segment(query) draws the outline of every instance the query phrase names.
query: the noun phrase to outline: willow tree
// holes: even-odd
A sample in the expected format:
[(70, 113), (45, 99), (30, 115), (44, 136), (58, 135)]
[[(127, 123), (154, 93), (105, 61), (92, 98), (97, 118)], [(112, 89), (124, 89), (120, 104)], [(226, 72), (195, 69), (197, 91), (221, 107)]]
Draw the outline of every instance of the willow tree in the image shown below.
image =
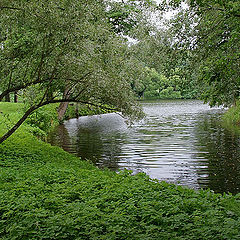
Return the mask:
[(136, 104), (134, 95), (131, 90), (130, 82), (135, 76), (130, 75), (130, 67), (134, 67), (129, 63), (128, 44), (125, 38), (113, 31), (113, 23), (109, 20), (108, 9), (110, 5), (108, 1), (98, 0), (81, 1), (77, 0), (63, 0), (53, 1), (43, 0), (39, 1), (31, 0), (3, 0), (0, 5), (0, 35), (1, 39), (0, 58), (0, 100), (8, 94), (18, 91), (29, 96), (29, 108), (14, 126), (0, 139), (0, 143), (7, 139), (25, 120), (35, 110), (47, 104), (54, 103), (76, 102), (98, 106), (105, 104), (112, 106), (116, 111), (120, 111), (124, 114), (135, 117), (141, 113), (140, 107)]

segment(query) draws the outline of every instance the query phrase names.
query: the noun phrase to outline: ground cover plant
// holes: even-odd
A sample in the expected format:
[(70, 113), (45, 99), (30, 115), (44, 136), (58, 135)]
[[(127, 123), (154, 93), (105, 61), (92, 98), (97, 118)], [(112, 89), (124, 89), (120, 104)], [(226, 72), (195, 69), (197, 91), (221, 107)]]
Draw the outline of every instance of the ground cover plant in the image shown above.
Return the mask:
[[(235, 196), (218, 194), (205, 190), (196, 191), (179, 186), (155, 181), (144, 174), (138, 174), (132, 177), (129, 172), (125, 171), (119, 174), (106, 170), (99, 170), (90, 163), (69, 154), (38, 139), (30, 133), (31, 128), (26, 124), (6, 141), (0, 145), (0, 239), (6, 240), (35, 239), (163, 239), (240, 239), (240, 194)], [(1, 103), (0, 110), (4, 113), (8, 112), (8, 119), (16, 117), (16, 105)], [(3, 134), (5, 115), (1, 114), (0, 129), (0, 134)]]

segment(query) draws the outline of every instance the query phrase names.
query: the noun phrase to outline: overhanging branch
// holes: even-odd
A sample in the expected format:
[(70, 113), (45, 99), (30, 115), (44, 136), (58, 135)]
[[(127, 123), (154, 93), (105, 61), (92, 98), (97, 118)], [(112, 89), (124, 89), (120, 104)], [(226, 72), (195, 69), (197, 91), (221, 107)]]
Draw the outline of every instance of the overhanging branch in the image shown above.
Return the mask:
[(105, 108), (105, 109), (113, 111), (116, 111), (116, 109), (115, 109), (101, 105), (102, 104), (97, 104), (86, 101), (77, 100), (76, 98), (71, 98), (73, 99), (54, 99), (47, 101), (49, 100), (42, 102), (42, 101), (39, 103), (35, 105), (30, 107), (18, 121), (9, 131), (0, 138), (0, 144), (9, 138), (22, 124), (27, 118), (29, 116), (36, 110), (43, 106), (54, 103), (69, 102), (74, 102), (91, 105), (97, 107)]
[(6, 9), (13, 10), (17, 10), (24, 11), (24, 9), (19, 8), (15, 7), (1, 6), (0, 5), (0, 10)]
[(2, 101), (2, 100), (7, 94), (17, 91), (24, 89), (32, 85), (36, 85), (36, 84), (45, 82), (45, 81), (49, 79), (41, 80), (43, 79), (38, 79), (35, 81), (24, 84), (13, 87), (8, 89), (4, 91), (0, 94), (0, 101)]

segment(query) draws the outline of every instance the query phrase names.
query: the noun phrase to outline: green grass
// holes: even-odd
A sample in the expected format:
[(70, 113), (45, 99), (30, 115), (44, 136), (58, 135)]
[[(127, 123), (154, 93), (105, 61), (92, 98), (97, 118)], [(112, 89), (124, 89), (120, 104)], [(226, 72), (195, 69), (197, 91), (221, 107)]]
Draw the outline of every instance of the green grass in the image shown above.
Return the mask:
[(228, 110), (224, 115), (223, 119), (226, 123), (240, 126), (240, 102), (237, 102), (236, 106), (234, 106), (228, 109)]
[(20, 118), (23, 113), (24, 109), (24, 105), (19, 103), (6, 103), (0, 102), (0, 136), (2, 135), (16, 123)]
[(9, 114), (9, 113), (13, 113), (17, 111), (21, 112), (23, 110), (24, 106), (22, 103), (12, 103), (4, 102), (0, 102), (0, 113)]
[[(0, 240), (43, 239), (69, 240), (74, 239), (139, 239), (144, 240), (167, 239), (188, 240), (205, 239), (217, 240), (226, 239), (240, 239), (240, 194), (234, 196), (217, 194), (204, 190), (196, 191), (164, 182), (159, 182), (149, 179), (144, 173), (133, 176), (128, 172), (115, 173), (108, 170), (99, 170), (91, 164), (67, 153), (57, 147), (53, 147), (39, 140), (30, 133), (26, 123), (18, 132), (0, 146)], [(1, 104), (2, 109), (7, 109), (10, 117), (12, 112)], [(0, 132), (2, 132), (2, 120), (0, 126)]]
[(234, 133), (240, 134), (240, 101), (238, 101), (236, 105), (228, 109), (226, 113), (224, 114), (223, 119), (223, 126), (225, 127)]
[[(17, 133), (22, 130), (24, 132), (28, 132), (38, 137), (43, 138), (44, 138), (51, 129), (58, 124), (58, 120), (56, 108), (58, 107), (58, 104), (51, 104), (53, 105), (48, 105), (40, 108), (37, 110), (30, 116), (28, 118), (20, 128), (17, 132)], [(14, 126), (14, 125), (22, 116), (26, 110), (29, 106), (27, 106), (22, 103), (6, 103), (0, 102), (0, 121), (1, 125), (0, 134), (2, 134)]]

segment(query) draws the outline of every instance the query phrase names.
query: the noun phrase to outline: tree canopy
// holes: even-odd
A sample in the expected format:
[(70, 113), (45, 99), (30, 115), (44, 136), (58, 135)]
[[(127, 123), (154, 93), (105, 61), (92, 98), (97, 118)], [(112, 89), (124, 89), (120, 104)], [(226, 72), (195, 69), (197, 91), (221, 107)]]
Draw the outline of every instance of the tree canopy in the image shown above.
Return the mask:
[[(133, 117), (139, 116), (141, 112), (136, 102), (130, 85), (132, 74), (129, 74), (133, 64), (129, 64), (128, 41), (120, 34), (129, 31), (130, 25), (125, 26), (126, 20), (122, 19), (117, 22), (111, 21), (113, 17), (115, 9), (117, 3), (112, 3), (108, 1), (98, 0), (83, 1), (71, 0), (46, 1), (22, 0), (9, 1), (5, 0), (0, 4), (0, 34), (1, 38), (0, 73), (0, 100), (8, 94), (17, 91), (24, 93), (24, 97), (27, 97), (30, 107), (17, 126), (30, 114), (36, 109), (46, 104), (58, 102), (75, 102), (86, 103), (98, 106), (107, 104), (116, 110)], [(124, 9), (134, 6), (127, 3), (122, 5)], [(125, 16), (132, 23), (135, 16)], [(136, 32), (136, 25), (130, 23), (132, 30)], [(145, 1), (135, 1), (140, 3)]]
[(202, 98), (211, 105), (234, 105), (240, 94), (240, 80), (239, 76), (240, 70), (240, 22), (240, 4), (238, 0), (228, 0), (224, 1), (218, 0), (211, 1), (207, 0), (199, 0), (179, 1), (173, 0), (168, 3), (168, 8), (178, 8), (182, 2), (188, 3), (187, 8), (178, 10), (180, 11), (172, 21), (172, 29), (176, 34), (175, 45), (180, 49), (189, 49), (192, 54), (192, 71), (194, 71), (199, 83), (202, 87)]
[[(126, 0), (122, 1), (100, 0), (81, 1), (77, 0), (38, 1), (30, 0), (1, 0), (0, 7), (0, 101), (11, 93), (19, 93), (28, 104), (29, 108), (19, 122), (2, 137), (0, 142), (8, 138), (32, 112), (44, 105), (52, 103), (60, 103), (59, 114), (63, 115), (66, 109), (65, 103), (72, 102), (86, 103), (96, 106), (106, 105), (133, 118), (141, 116), (141, 110), (135, 100), (137, 95), (141, 97), (144, 93), (150, 97), (158, 98), (173, 97), (189, 98), (198, 97), (201, 92), (201, 98), (213, 105), (233, 105), (240, 96), (239, 60), (240, 12), (239, 0), (213, 1), (203, 0), (165, 0), (161, 1), (141, 0)], [(161, 13), (174, 9), (177, 10), (171, 20), (159, 24)], [(129, 42), (126, 38), (131, 38), (134, 43)]]

